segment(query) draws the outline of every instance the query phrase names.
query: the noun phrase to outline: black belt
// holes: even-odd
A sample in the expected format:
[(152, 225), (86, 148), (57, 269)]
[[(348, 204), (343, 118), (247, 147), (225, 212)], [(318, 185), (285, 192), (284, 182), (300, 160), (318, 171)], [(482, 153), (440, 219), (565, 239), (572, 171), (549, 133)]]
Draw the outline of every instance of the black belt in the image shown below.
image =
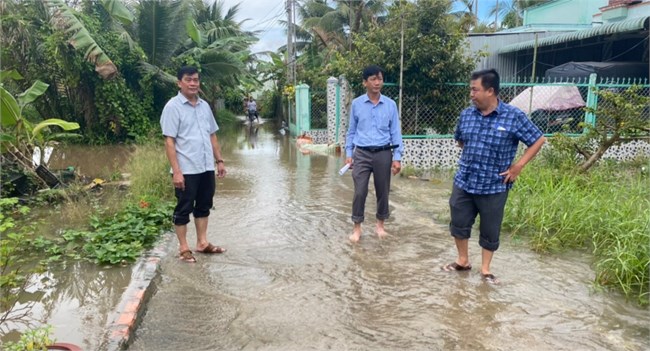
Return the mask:
[(400, 146), (398, 145), (392, 145), (388, 144), (390, 145), (380, 146), (357, 146), (356, 148), (366, 151), (373, 152), (378, 152), (387, 150), (391, 150), (396, 148)]

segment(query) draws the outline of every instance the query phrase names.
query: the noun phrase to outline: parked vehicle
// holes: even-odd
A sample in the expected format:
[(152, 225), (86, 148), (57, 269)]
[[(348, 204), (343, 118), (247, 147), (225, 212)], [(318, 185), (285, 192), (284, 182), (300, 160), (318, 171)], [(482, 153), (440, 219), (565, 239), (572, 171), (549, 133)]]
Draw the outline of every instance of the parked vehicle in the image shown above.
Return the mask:
[(527, 114), (533, 123), (539, 127), (544, 133), (554, 133), (564, 131), (577, 133), (582, 131), (580, 124), (584, 119), (584, 109), (585, 103), (578, 89), (575, 85), (566, 84), (568, 85), (544, 85), (528, 87), (521, 93), (511, 100), (510, 104), (517, 107)]

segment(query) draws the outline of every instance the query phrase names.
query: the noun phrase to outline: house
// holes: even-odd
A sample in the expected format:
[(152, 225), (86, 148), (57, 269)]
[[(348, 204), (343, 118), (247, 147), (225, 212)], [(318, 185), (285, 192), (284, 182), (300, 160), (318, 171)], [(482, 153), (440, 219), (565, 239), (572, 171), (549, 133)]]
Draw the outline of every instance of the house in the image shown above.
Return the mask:
[(491, 34), (470, 35), (468, 39), (471, 51), (485, 50), (489, 55), (477, 64), (477, 69), (488, 68), (496, 68), (503, 77), (542, 77), (547, 69), (572, 61), (609, 62), (613, 61), (649, 63), (648, 33), (650, 18), (650, 0), (555, 0), (526, 10), (523, 17), (524, 21), (522, 26)]

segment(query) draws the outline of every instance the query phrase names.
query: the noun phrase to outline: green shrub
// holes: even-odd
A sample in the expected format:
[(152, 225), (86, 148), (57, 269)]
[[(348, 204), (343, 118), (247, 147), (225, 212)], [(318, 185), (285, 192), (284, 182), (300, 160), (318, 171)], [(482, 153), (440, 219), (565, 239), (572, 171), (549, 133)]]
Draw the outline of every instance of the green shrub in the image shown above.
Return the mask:
[(149, 202), (141, 199), (137, 204), (130, 203), (121, 211), (113, 216), (105, 218), (93, 216), (90, 224), (93, 229), (92, 231), (76, 230), (66, 230), (62, 236), (66, 249), (75, 251), (81, 246), (83, 252), (82, 256), (94, 260), (99, 263), (117, 264), (135, 261), (141, 254), (143, 250), (151, 247), (155, 242), (162, 232), (171, 228), (171, 202)]
[(217, 111), (215, 118), (219, 126), (228, 125), (236, 123), (237, 119), (236, 120), (236, 115), (232, 112), (226, 109), (221, 109)]
[(31, 329), (23, 333), (17, 342), (8, 342), (1, 345), (5, 351), (44, 351), (48, 350), (47, 346), (55, 343), (55, 339), (51, 336), (53, 327), (48, 325), (34, 329)]
[(537, 251), (556, 251), (572, 248), (586, 248), (593, 252), (597, 283), (604, 286), (617, 286), (628, 297), (634, 297), (643, 305), (650, 303), (648, 288), (650, 281), (650, 252), (650, 189), (647, 177), (638, 164), (625, 164), (602, 161), (587, 174), (556, 169), (543, 159), (529, 164), (510, 193), (503, 226), (515, 236), (521, 234), (529, 236), (531, 245)]

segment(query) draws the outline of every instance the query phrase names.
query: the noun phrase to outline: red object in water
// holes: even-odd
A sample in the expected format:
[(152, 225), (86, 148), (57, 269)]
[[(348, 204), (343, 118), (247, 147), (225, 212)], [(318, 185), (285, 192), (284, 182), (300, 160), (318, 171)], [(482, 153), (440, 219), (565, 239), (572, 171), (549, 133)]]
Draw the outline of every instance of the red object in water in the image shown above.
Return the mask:
[(65, 343), (55, 343), (55, 344), (47, 346), (48, 351), (49, 350), (55, 350), (74, 351), (83, 351), (81, 348), (73, 344)]

